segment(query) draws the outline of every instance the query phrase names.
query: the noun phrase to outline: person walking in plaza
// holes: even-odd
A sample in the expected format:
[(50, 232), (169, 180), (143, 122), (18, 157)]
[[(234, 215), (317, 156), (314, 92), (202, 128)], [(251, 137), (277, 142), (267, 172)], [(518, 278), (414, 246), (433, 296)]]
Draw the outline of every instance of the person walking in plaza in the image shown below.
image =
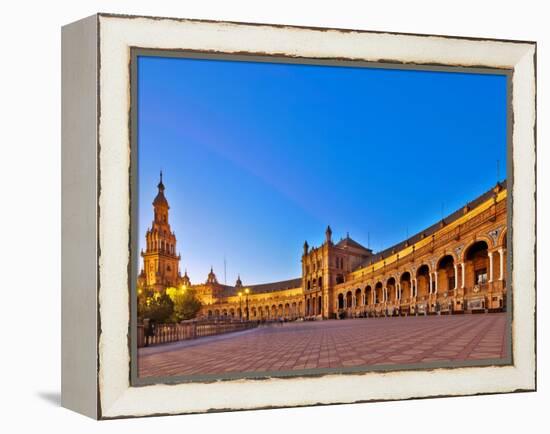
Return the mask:
[(155, 323), (153, 319), (145, 318), (143, 321), (144, 325), (145, 337), (145, 346), (148, 346), (150, 342), (155, 335)]

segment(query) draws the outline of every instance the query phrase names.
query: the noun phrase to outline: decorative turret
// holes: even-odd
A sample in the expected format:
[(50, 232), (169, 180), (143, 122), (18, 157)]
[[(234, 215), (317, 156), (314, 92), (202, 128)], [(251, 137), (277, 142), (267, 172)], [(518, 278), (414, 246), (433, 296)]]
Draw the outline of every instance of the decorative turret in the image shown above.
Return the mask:
[(187, 273), (187, 270), (185, 270), (184, 276), (182, 278), (182, 285), (186, 287), (187, 287), (191, 286), (191, 282), (189, 277)]
[(242, 283), (240, 276), (240, 274), (239, 274), (235, 284), (236, 289), (237, 288), (241, 288), (243, 286)]
[(165, 187), (163, 183), (162, 176), (162, 170), (160, 173), (160, 181), (158, 185), (157, 184), (158, 192), (153, 202), (153, 205), (155, 213), (155, 221), (167, 223), (168, 221), (168, 211), (169, 207), (168, 202), (164, 194)]
[(329, 244), (333, 241), (331, 239), (332, 233), (332, 229), (331, 231), (330, 225), (328, 225), (325, 233), (326, 237), (326, 241), (328, 245)]
[(303, 249), (304, 255), (307, 255), (309, 251), (309, 246), (307, 240), (304, 242)]
[(217, 278), (214, 272), (213, 271), (213, 267), (211, 267), (211, 269), (208, 275), (206, 282), (206, 284), (216, 284), (218, 283)]

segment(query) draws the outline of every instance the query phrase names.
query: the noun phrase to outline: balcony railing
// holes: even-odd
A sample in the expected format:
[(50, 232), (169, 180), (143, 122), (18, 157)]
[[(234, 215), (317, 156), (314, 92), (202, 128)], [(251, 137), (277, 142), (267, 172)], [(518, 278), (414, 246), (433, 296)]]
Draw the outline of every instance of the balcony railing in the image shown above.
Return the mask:
[(141, 347), (161, 344), (186, 340), (194, 339), (207, 336), (216, 335), (254, 328), (258, 326), (258, 321), (213, 321), (203, 322), (194, 321), (175, 324), (159, 324), (154, 326), (154, 331), (147, 333), (143, 325), (138, 325), (137, 336), (137, 347)]

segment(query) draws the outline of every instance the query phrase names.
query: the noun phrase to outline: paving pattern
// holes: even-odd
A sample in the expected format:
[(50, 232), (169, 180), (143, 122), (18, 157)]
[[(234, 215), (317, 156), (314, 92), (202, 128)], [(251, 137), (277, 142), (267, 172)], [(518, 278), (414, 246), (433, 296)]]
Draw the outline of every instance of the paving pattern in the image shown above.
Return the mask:
[(139, 377), (224, 374), (247, 372), (285, 371), (324, 368), (334, 368), (431, 362), (494, 359), (506, 357), (507, 322), (505, 313), (491, 314), (357, 319), (275, 324), (232, 334), (140, 349), (138, 355)]

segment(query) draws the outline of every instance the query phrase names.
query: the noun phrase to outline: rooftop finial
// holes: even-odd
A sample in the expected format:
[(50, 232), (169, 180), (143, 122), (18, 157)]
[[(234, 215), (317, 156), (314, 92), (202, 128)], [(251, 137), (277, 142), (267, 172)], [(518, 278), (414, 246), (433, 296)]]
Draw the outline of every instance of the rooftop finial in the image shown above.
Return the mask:
[(158, 185), (159, 186), (157, 186), (160, 191), (164, 191), (164, 187), (165, 189), (163, 182), (163, 174), (161, 169), (160, 171), (160, 181)]
[(332, 231), (330, 227), (330, 225), (328, 225), (325, 233), (326, 235), (326, 239), (327, 243), (331, 244), (331, 239)]

